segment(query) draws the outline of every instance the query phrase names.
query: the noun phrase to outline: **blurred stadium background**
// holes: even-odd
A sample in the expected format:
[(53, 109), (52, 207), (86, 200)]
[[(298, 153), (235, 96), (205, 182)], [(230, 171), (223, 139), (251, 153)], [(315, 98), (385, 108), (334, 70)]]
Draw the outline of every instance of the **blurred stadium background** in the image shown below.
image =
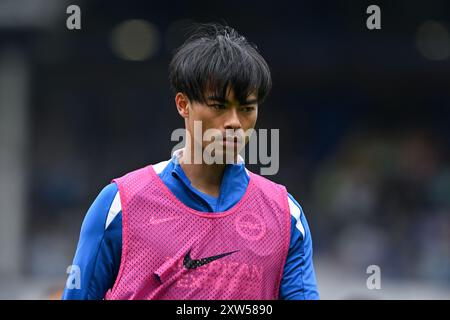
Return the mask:
[[(0, 0), (0, 299), (41, 299), (58, 298), (76, 247), (81, 223), (87, 209), (98, 193), (111, 179), (133, 169), (168, 158), (174, 143), (169, 141), (172, 130), (184, 126), (176, 111), (167, 80), (167, 68), (172, 50), (183, 41), (183, 27), (191, 22), (225, 21), (257, 44), (273, 70), (274, 90), (261, 109), (258, 128), (280, 128), (280, 172), (271, 179), (286, 185), (303, 206), (312, 230), (319, 290), (323, 299), (450, 299), (450, 2), (444, 0), (355, 2), (347, 1), (132, 1)], [(66, 28), (66, 7), (71, 4), (80, 5), (82, 15), (82, 30), (70, 31)], [(366, 8), (370, 3), (381, 6), (382, 30), (370, 31), (366, 28)], [(381, 290), (368, 290), (366, 268), (373, 263), (381, 268)]]

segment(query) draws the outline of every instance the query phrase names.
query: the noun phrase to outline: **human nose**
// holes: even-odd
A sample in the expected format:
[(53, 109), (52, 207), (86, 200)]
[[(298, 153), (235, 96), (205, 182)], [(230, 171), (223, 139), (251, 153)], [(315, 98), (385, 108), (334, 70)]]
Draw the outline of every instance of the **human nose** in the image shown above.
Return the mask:
[(242, 128), (239, 117), (238, 112), (236, 108), (230, 108), (229, 112), (226, 113), (226, 119), (224, 124), (224, 128), (227, 129), (231, 129), (235, 130), (240, 129)]

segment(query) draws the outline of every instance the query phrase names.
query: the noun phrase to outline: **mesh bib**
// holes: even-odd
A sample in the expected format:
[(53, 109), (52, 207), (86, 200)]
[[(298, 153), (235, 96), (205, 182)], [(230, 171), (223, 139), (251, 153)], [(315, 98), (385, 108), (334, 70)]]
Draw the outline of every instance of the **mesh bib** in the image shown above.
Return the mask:
[(173, 195), (151, 166), (147, 166), (114, 180), (119, 189), (122, 206), (122, 218), (123, 232), (121, 264), (115, 284), (106, 294), (105, 299), (145, 299), (208, 300), (257, 300), (278, 299), (279, 288), (290, 240), (290, 218), (286, 188), (251, 172), (248, 187), (240, 201), (227, 211), (216, 213), (206, 213), (194, 210), (186, 206)]

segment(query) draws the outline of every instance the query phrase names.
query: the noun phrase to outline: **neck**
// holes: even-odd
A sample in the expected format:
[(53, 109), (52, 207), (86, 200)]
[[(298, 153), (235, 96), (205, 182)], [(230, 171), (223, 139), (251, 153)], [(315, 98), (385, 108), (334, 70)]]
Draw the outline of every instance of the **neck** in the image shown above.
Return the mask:
[(202, 192), (210, 195), (215, 197), (219, 197), (220, 187), (221, 183), (226, 164), (207, 164), (202, 161), (202, 163), (196, 164), (194, 162), (194, 156), (191, 152), (191, 148), (186, 147), (183, 152), (179, 160), (179, 162), (184, 172), (190, 181), (192, 186), (198, 190)]

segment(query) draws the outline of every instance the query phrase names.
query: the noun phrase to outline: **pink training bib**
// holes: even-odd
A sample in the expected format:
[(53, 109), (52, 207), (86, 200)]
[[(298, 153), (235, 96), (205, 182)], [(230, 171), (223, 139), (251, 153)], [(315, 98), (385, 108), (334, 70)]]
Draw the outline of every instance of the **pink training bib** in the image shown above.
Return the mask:
[(257, 300), (278, 299), (280, 283), (289, 247), (290, 235), (290, 217), (286, 188), (251, 172), (248, 187), (242, 199), (228, 211), (216, 213), (207, 213), (194, 210), (186, 206), (173, 195), (150, 165), (113, 180), (118, 186), (122, 207), (122, 218), (123, 232), (121, 265), (115, 284), (106, 294), (105, 299), (165, 299), (188, 300)]

